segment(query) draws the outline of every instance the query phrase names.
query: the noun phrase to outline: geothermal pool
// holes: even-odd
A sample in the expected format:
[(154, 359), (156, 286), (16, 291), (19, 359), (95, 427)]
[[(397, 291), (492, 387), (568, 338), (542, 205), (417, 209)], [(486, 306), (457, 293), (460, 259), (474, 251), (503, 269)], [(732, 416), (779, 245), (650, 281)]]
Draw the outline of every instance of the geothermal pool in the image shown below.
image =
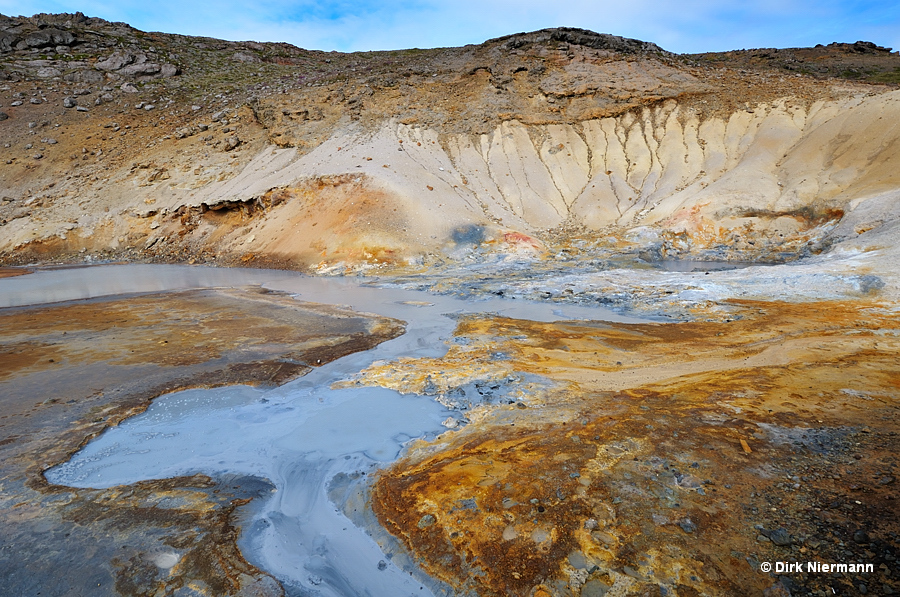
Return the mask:
[[(397, 458), (411, 439), (434, 437), (464, 418), (464, 413), (444, 407), (434, 398), (374, 387), (331, 388), (333, 383), (349, 378), (378, 360), (444, 355), (456, 324), (455, 315), (485, 312), (534, 321), (573, 319), (636, 321), (602, 308), (503, 299), (463, 300), (411, 290), (367, 286), (358, 278), (308, 278), (289, 272), (179, 266), (111, 265), (40, 271), (4, 281), (0, 293), (0, 305), (9, 306), (139, 292), (255, 284), (293, 294), (298, 300), (342, 305), (407, 321), (407, 333), (368, 351), (352, 354), (317, 368), (305, 376), (277, 388), (262, 389), (243, 386), (175, 392), (156, 399), (147, 411), (103, 432), (68, 461), (45, 472), (51, 483), (74, 487), (99, 488), (198, 473), (216, 477), (234, 473), (268, 480), (274, 487), (269, 498), (244, 507), (240, 545), (247, 560), (274, 575), (292, 595), (428, 595), (442, 592), (440, 586), (417, 579), (395, 565), (366, 530), (355, 525), (328, 496), (329, 482), (342, 473), (358, 479)], [(171, 549), (157, 558), (164, 565), (175, 566), (181, 554)]]

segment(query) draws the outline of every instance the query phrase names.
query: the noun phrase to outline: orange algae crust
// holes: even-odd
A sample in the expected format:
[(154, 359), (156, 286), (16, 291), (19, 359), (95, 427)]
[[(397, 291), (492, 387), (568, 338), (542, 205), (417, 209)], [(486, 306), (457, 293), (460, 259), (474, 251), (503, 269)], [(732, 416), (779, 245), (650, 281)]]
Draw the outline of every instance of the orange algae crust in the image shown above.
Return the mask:
[[(559, 383), (532, 400), (477, 409), (464, 429), (413, 446), (406, 457), (381, 473), (372, 487), (371, 504), (379, 520), (425, 570), (463, 595), (657, 595), (763, 595), (785, 587), (857, 592), (859, 586), (900, 588), (887, 555), (897, 554), (898, 506), (894, 498), (898, 445), (897, 411), (900, 382), (900, 325), (892, 309), (875, 301), (805, 303), (733, 302), (735, 319), (729, 323), (628, 324), (589, 322), (540, 323), (491, 317), (472, 317), (462, 320), (456, 334), (468, 341), (452, 348), (446, 359), (411, 360), (374, 367), (359, 382), (415, 386), (426, 376), (443, 391), (452, 391), (452, 381), (484, 364), (485, 354), (504, 352), (504, 377), (521, 370), (548, 376)], [(761, 562), (806, 561), (872, 563), (876, 572), (868, 576), (801, 573), (780, 577), (760, 570)]]

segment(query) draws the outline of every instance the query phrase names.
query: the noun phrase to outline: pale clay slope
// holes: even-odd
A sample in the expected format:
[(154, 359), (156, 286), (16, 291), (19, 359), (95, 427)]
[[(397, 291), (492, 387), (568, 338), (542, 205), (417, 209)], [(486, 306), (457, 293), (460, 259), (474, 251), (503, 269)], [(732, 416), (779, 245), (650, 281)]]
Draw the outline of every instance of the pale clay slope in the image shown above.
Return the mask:
[[(451, 135), (388, 121), (374, 131), (364, 131), (349, 121), (328, 140), (308, 153), (256, 143), (261, 149), (244, 167), (219, 182), (201, 182), (191, 169), (170, 169), (167, 180), (146, 187), (127, 183), (109, 192), (123, 195), (110, 214), (82, 215), (71, 233), (118, 247), (130, 231), (145, 229), (149, 242), (176, 234), (180, 223), (166, 216), (183, 207), (214, 206), (225, 201), (250, 201), (273, 189), (298, 187), (322, 177), (339, 176), (314, 193), (299, 194), (251, 219), (206, 223), (190, 234), (219, 251), (283, 257), (305, 265), (371, 256), (370, 248), (388, 249), (396, 259), (453, 247), (453, 231), (471, 225), (484, 226), (488, 238), (501, 238), (505, 230), (537, 236), (568, 221), (642, 242), (658, 240), (660, 231), (684, 232), (698, 244), (711, 243), (752, 226), (753, 234), (786, 239), (812, 225), (791, 213), (806, 208), (808, 218), (837, 207), (848, 212), (866, 197), (879, 204), (860, 231), (843, 226), (843, 238), (875, 233), (889, 223), (895, 199), (889, 191), (900, 188), (900, 91), (861, 94), (857, 89), (836, 102), (817, 101), (807, 108), (788, 100), (734, 112), (730, 117), (701, 119), (694, 110), (670, 99), (653, 109), (570, 125), (527, 126), (515, 121), (504, 122), (489, 135)], [(1, 248), (8, 249), (34, 239), (25, 218), (7, 224)], [(128, 179), (125, 172), (110, 175), (110, 179)], [(71, 224), (56, 231), (64, 236)], [(53, 231), (52, 221), (41, 227)], [(848, 213), (844, 221), (858, 220)]]
[[(435, 132), (388, 122), (374, 134), (345, 129), (303, 157), (291, 150), (266, 149), (233, 180), (209, 186), (192, 199), (194, 205), (236, 198), (245, 200), (276, 187), (292, 186), (306, 178), (349, 173), (363, 175), (365, 185), (389, 198), (412, 238), (385, 222), (386, 229), (366, 231), (429, 250), (445, 246), (453, 229), (470, 223), (538, 234), (571, 219), (594, 230), (654, 225), (674, 230), (688, 229), (704, 216), (726, 228), (739, 228), (749, 223), (789, 233), (799, 225), (795, 217), (748, 217), (747, 212), (788, 212), (812, 206), (814, 213), (829, 208), (848, 208), (852, 201), (900, 187), (900, 91), (876, 95), (855, 95), (838, 102), (815, 102), (808, 111), (787, 102), (734, 113), (729, 119), (702, 120), (673, 101), (636, 116), (587, 121), (580, 125), (526, 126), (513, 121), (504, 123), (489, 136), (439, 135)], [(258, 235), (257, 248), (264, 250), (269, 235)]]

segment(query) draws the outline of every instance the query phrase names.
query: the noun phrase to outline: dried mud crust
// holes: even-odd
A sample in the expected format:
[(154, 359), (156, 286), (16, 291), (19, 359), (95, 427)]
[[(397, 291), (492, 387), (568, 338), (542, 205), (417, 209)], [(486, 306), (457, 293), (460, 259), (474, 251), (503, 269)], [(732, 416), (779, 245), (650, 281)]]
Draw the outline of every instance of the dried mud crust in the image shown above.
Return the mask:
[(70, 488), (48, 484), (42, 471), (62, 462), (95, 435), (144, 410), (156, 396), (181, 389), (232, 384), (281, 384), (317, 366), (358, 350), (366, 350), (403, 332), (402, 322), (323, 305), (299, 302), (285, 295), (251, 288), (202, 290), (125, 296), (0, 310), (0, 518), (4, 539), (0, 552), (0, 571), (9, 594), (74, 595), (148, 595), (190, 589), (194, 595), (281, 595), (283, 590), (275, 580), (246, 562), (235, 544), (240, 529), (235, 509), (273, 490), (266, 479), (200, 476), (144, 482), (102, 490)]
[(0, 279), (10, 277), (14, 277), (31, 273), (29, 270), (22, 268), (0, 267)]
[[(522, 372), (540, 373), (566, 385), (498, 407), (476, 409), (468, 426), (428, 444), (415, 445), (404, 459), (382, 473), (373, 484), (371, 504), (379, 520), (427, 572), (462, 594), (505, 595), (756, 595), (784, 590), (794, 595), (885, 594), (900, 590), (896, 558), (900, 549), (896, 495), (900, 343), (895, 312), (875, 302), (790, 304), (740, 302), (743, 318), (729, 324), (696, 322), (663, 325), (539, 323), (493, 318), (464, 319), (457, 331), (458, 346), (471, 351), (471, 362), (452, 352), (446, 362), (396, 363), (396, 375), (386, 375), (389, 364), (367, 371), (368, 383), (404, 379), (412, 389), (426, 377), (460, 379), (491, 355), (505, 354), (507, 380)], [(873, 574), (763, 573), (762, 562), (780, 562), (872, 563)]]

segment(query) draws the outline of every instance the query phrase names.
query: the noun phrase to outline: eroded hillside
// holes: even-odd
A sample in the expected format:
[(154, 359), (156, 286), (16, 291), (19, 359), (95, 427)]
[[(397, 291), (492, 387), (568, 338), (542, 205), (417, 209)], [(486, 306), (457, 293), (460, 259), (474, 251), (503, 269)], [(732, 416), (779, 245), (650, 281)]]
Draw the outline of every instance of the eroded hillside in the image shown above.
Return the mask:
[[(541, 250), (580, 235), (623, 240), (657, 258), (688, 256), (730, 260), (783, 261), (813, 253), (862, 234), (874, 239), (894, 222), (900, 145), (900, 94), (889, 84), (866, 84), (834, 78), (828, 69), (798, 75), (797, 63), (856, 64), (855, 76), (884, 80), (900, 63), (897, 54), (871, 44), (835, 45), (789, 53), (677, 56), (649, 43), (568, 28), (519, 34), (460, 48), (343, 54), (301, 50), (285, 44), (236, 43), (140, 31), (81, 15), (4, 18), (2, 77), (2, 197), (0, 250), (8, 263), (83, 256), (269, 264), (329, 271), (384, 264), (402, 265), (464, 249), (499, 251)], [(862, 222), (851, 213), (864, 202), (868, 210)]]

